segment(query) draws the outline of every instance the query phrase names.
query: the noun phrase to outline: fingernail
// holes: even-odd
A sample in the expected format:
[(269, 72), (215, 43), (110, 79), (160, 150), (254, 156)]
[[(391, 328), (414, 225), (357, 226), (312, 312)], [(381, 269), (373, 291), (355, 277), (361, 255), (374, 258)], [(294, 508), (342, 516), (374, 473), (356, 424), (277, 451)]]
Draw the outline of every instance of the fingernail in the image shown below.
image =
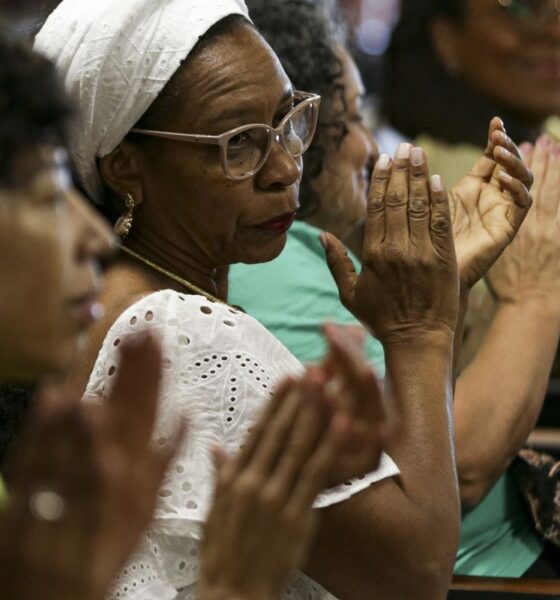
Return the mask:
[(502, 131), (497, 131), (497, 135), (499, 139), (503, 142), (508, 142), (508, 136)]
[(438, 175), (434, 175), (430, 178), (431, 186), (432, 190), (436, 192), (442, 192), (443, 190), (443, 185), (441, 177)]
[(327, 243), (326, 233), (325, 235), (324, 233), (319, 236), (319, 240), (324, 250), (326, 251), (328, 247), (328, 241)]
[(398, 160), (407, 160), (410, 156), (411, 149), (411, 145), (408, 143), (404, 143), (400, 144), (396, 152), (395, 158)]
[(424, 153), (422, 149), (417, 147), (416, 147), (412, 149), (411, 156), (411, 163), (415, 166), (420, 166), (424, 164)]
[(389, 168), (391, 160), (389, 156), (386, 154), (382, 154), (379, 158), (376, 164), (377, 169), (386, 170)]
[(499, 122), (502, 129), (505, 134), (506, 130), (504, 122), (501, 118), (498, 117)]
[(506, 149), (502, 147), (498, 147), (498, 151), (503, 157), (508, 158), (512, 156), (512, 154)]

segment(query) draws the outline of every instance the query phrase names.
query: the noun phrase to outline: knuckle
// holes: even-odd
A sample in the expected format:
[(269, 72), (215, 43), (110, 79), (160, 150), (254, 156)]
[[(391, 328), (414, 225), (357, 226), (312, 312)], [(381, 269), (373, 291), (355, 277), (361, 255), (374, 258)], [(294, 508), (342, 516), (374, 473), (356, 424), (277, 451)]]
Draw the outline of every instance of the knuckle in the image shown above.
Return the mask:
[(375, 171), (372, 177), (371, 181), (372, 187), (376, 185), (383, 185), (388, 181), (389, 177), (389, 172), (381, 172)]
[(432, 229), (437, 233), (445, 233), (449, 231), (450, 227), (450, 221), (447, 214), (439, 210), (434, 213), (432, 219)]
[(370, 194), (367, 210), (369, 214), (376, 214), (383, 211), (384, 207), (384, 201), (385, 199), (383, 194), (377, 191)]
[(393, 171), (399, 171), (401, 172), (408, 171), (409, 167), (409, 161), (406, 159), (395, 159), (393, 163)]
[(428, 212), (429, 206), (428, 199), (423, 195), (419, 192), (414, 192), (411, 196), (409, 204), (409, 213), (413, 216), (424, 217)]
[[(406, 261), (406, 257), (401, 248), (395, 244), (391, 243), (384, 246), (381, 259), (382, 258), (383, 262), (390, 264), (396, 264), (401, 263)], [(376, 261), (379, 262), (379, 256)]]
[(396, 189), (388, 192), (387, 195), (386, 202), (389, 207), (396, 208), (400, 208), (406, 205), (408, 200), (408, 196), (407, 192), (403, 189)]
[(411, 175), (411, 179), (415, 182), (421, 182), (426, 180), (426, 174), (424, 165), (412, 165), (410, 171)]

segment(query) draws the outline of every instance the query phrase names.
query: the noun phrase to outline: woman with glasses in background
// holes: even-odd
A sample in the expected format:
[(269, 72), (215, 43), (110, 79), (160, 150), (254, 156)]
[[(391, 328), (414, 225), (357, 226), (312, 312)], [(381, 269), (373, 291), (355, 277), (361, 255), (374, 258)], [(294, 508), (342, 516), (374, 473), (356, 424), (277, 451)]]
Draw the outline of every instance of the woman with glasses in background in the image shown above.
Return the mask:
[[(538, 140), (538, 154), (551, 154), (550, 165), (555, 164), (554, 138), (560, 141), (560, 1), (556, 0), (403, 0), (401, 17), (395, 31), (386, 58), (382, 113), (393, 132), (383, 127), (377, 139), (383, 147), (392, 147), (394, 129), (405, 139), (414, 139), (425, 148), (431, 163), (453, 183), (464, 173), (486, 143), (485, 120), (496, 113), (503, 117), (508, 134), (517, 142)], [(509, 402), (497, 403), (491, 389), (478, 395), (484, 402), (472, 404), (469, 412), (473, 430), (465, 446), (473, 451), (459, 456), (461, 486), (480, 489), (468, 500), (464, 498), (464, 513), (456, 573), (465, 575), (559, 577), (558, 551), (543, 545), (509, 473), (496, 478), (511, 459), (512, 440), (521, 433), (520, 439), (525, 439), (537, 419), (545, 394), (542, 375), (548, 375), (560, 332), (558, 293), (559, 272), (556, 244), (551, 236), (546, 251), (530, 253), (525, 249), (504, 273), (527, 272), (522, 278), (499, 279), (493, 299), (482, 284), (473, 292), (461, 367), (468, 367), (484, 339), (496, 336), (495, 324), (501, 321), (513, 331), (506, 352), (511, 352), (510, 368), (518, 374), (541, 371), (539, 378), (523, 394), (513, 393)], [(546, 170), (543, 166), (536, 174), (535, 198), (539, 195)], [(539, 247), (533, 236), (526, 247)], [(554, 181), (554, 173), (547, 173), (548, 181)], [(542, 224), (534, 231), (546, 232)], [(468, 468), (461, 477), (461, 464)], [(502, 385), (497, 371), (496, 385)], [(554, 230), (552, 214), (549, 229)]]
[[(381, 111), (389, 126), (410, 139), (417, 139), (425, 146), (435, 168), (442, 170), (451, 184), (459, 180), (486, 142), (485, 122), (495, 114), (502, 116), (509, 134), (514, 140), (534, 142), (544, 132), (560, 141), (560, 1), (554, 0), (403, 0), (402, 15), (393, 35), (385, 60), (385, 76)], [(386, 139), (382, 130), (380, 144)]]

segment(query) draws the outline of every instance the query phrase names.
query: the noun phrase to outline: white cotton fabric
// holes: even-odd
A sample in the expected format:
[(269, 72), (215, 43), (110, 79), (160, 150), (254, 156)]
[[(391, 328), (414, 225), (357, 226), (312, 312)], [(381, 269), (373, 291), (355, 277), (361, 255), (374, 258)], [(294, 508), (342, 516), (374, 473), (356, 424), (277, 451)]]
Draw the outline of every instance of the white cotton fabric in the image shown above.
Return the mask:
[[(163, 352), (163, 377), (156, 442), (164, 444), (175, 429), (179, 415), (187, 415), (190, 423), (188, 437), (162, 486), (154, 520), (138, 551), (116, 582), (112, 598), (132, 600), (194, 599), (197, 578), (199, 543), (202, 525), (207, 516), (212, 501), (214, 472), (210, 450), (217, 443), (233, 454), (237, 453), (248, 431), (268, 400), (276, 384), (286, 375), (302, 373), (303, 366), (273, 335), (254, 319), (225, 305), (212, 303), (200, 296), (186, 295), (167, 290), (148, 296), (123, 313), (108, 333), (97, 360), (87, 388), (87, 397), (105, 398), (118, 370), (118, 346), (123, 337), (142, 330), (149, 330), (161, 341)], [(379, 480), (397, 475), (399, 471), (391, 459), (384, 454), (379, 470), (325, 492), (315, 502), (315, 507), (325, 507), (343, 501)], [(311, 600), (330, 598), (327, 591), (300, 573), (286, 592), (286, 598)]]
[(50, 16), (36, 38), (35, 48), (54, 62), (68, 92), (80, 108), (80, 114), (70, 133), (69, 149), (79, 177), (85, 189), (95, 201), (99, 199), (101, 184), (96, 164), (96, 158), (105, 156), (114, 150), (153, 102), (201, 37), (214, 25), (229, 15), (240, 14), (248, 19), (247, 8), (243, 0), (63, 0)]

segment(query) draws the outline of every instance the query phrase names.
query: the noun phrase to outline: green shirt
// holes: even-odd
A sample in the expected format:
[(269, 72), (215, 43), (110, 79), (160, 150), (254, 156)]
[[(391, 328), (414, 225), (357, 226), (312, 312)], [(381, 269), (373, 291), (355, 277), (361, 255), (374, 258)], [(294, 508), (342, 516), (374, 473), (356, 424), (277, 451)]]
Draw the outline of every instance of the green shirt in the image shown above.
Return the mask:
[(521, 497), (507, 473), (500, 478), (490, 492), (478, 506), (463, 515), (461, 538), (455, 572), (460, 575), (507, 577), (520, 577), (537, 559), (543, 551), (543, 543), (536, 531)]
[[(320, 230), (303, 222), (296, 222), (291, 229), (284, 252), (272, 262), (254, 265), (235, 265), (230, 268), (228, 300), (232, 303), (238, 305), (264, 325), (304, 364), (318, 362), (325, 356), (326, 346), (321, 330), (322, 323), (328, 322), (351, 327), (362, 327), (352, 314), (343, 307), (340, 301), (337, 288), (327, 265), (324, 250), (319, 240)], [(384, 356), (381, 344), (368, 334), (365, 348), (366, 354), (379, 376), (384, 377)], [(352, 257), (357, 267), (357, 259)]]
[[(285, 250), (275, 261), (260, 265), (238, 265), (231, 268), (229, 301), (241, 306), (264, 325), (303, 363), (317, 362), (324, 356), (325, 346), (320, 327), (326, 320), (354, 327), (358, 324), (352, 315), (341, 306), (336, 286), (326, 264), (324, 251), (319, 241), (321, 231), (303, 222), (296, 222), (290, 232)], [(543, 546), (518, 493), (507, 476), (503, 476), (480, 505), (463, 515), (461, 539), (455, 573), (465, 575), (519, 577), (533, 564), (542, 551)], [(366, 349), (367, 355), (381, 377), (384, 373), (383, 351), (379, 343), (369, 336)], [(359, 268), (359, 261), (353, 256), (354, 264)]]

